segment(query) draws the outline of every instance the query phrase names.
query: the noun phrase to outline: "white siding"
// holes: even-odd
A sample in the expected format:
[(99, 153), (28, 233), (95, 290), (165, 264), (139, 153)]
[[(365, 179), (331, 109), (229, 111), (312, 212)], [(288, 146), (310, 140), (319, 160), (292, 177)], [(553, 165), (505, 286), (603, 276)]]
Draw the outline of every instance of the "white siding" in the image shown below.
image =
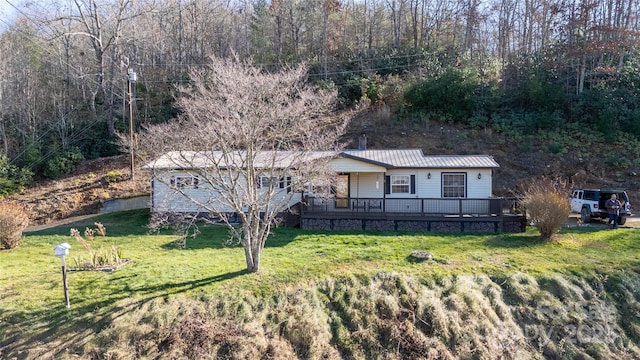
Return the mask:
[(368, 172), (384, 172), (385, 168), (384, 167), (360, 161), (347, 158), (338, 158), (331, 160), (331, 166), (333, 170), (339, 173), (345, 173)]
[[(154, 212), (196, 212), (205, 211), (200, 207), (196, 203), (170, 186), (170, 180), (171, 176), (189, 176), (189, 172), (172, 172), (159, 175), (154, 181), (152, 203)], [(199, 189), (187, 188), (183, 190), (190, 197), (200, 202), (207, 203), (209, 194), (205, 189), (206, 184), (199, 184)]]
[[(487, 169), (477, 169), (468, 171), (467, 182), (467, 198), (487, 198), (492, 196), (492, 174), (491, 170)], [(480, 174), (482, 178), (478, 179), (478, 174)]]
[[(213, 209), (218, 212), (233, 212), (233, 210), (227, 206), (223, 206), (220, 202), (216, 200), (216, 194), (211, 190), (210, 186), (201, 180), (197, 188), (184, 188), (182, 193), (170, 186), (170, 176), (188, 176), (189, 172), (171, 172), (170, 174), (166, 173), (161, 175), (154, 181), (152, 198), (153, 212), (206, 212)], [(292, 206), (299, 202), (301, 198), (300, 193), (290, 194), (283, 189), (274, 194), (273, 205), (280, 203), (289, 197), (293, 197), (288, 202), (287, 206)], [(203, 207), (198, 205), (197, 203), (207, 204)]]
[[(492, 173), (491, 169), (437, 169), (429, 170), (421, 169), (416, 172), (416, 188), (418, 197), (423, 198), (438, 198), (442, 197), (442, 173), (466, 173), (466, 190), (467, 198), (488, 198), (492, 196)], [(481, 174), (481, 178), (478, 180), (478, 174)]]
[(384, 172), (378, 173), (350, 173), (350, 191), (351, 197), (362, 198), (381, 198), (384, 194)]
[[(492, 169), (392, 169), (385, 172), (384, 168), (350, 159), (340, 158), (335, 160), (340, 165), (336, 169), (350, 170), (342, 172), (350, 173), (349, 191), (352, 198), (361, 198), (414, 199), (418, 198), (429, 199), (437, 199), (442, 197), (442, 173), (465, 173), (467, 198), (472, 199), (483, 199), (492, 197)], [(154, 180), (153, 196), (152, 203), (154, 212), (198, 212), (206, 210), (185, 196), (169, 186), (169, 180), (171, 176), (189, 176), (189, 171), (173, 171), (161, 175), (160, 179)], [(415, 194), (385, 194), (385, 175), (415, 175)], [(215, 198), (215, 194), (207, 189), (207, 185), (204, 181), (200, 181), (198, 188), (186, 188), (182, 190), (198, 202), (206, 204), (206, 208), (228, 213), (231, 209), (222, 207)], [(455, 213), (459, 211), (457, 202), (446, 200), (438, 202), (423, 202), (424, 212), (442, 211)], [(387, 211), (410, 212), (421, 210), (412, 208), (419, 202), (387, 202)], [(287, 206), (295, 205), (300, 200), (300, 193), (288, 194), (283, 190), (277, 198), (281, 200), (293, 196)], [(485, 204), (466, 203), (473, 208), (463, 209), (465, 213), (484, 212)], [(367, 169), (376, 171), (353, 171)]]
[(418, 173), (421, 171), (417, 169), (395, 169), (389, 170), (386, 174), (387, 176), (402, 175), (409, 176), (414, 175), (416, 176), (415, 185), (415, 194), (407, 193), (398, 193), (386, 194), (386, 198), (416, 198), (420, 197), (419, 195), (420, 191), (419, 178)]
[(416, 184), (417, 192), (420, 198), (441, 198), (441, 185), (440, 170), (429, 170), (421, 169), (418, 173), (416, 180)]

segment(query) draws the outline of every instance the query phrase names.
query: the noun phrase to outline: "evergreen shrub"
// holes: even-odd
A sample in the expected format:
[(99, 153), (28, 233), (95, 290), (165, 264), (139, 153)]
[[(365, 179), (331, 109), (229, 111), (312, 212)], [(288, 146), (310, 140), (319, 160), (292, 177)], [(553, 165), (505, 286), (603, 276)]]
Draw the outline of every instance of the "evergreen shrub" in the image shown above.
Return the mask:
[(20, 168), (14, 165), (10, 164), (8, 158), (4, 156), (0, 156), (0, 199), (7, 196), (20, 191), (32, 180), (33, 174), (30, 170), (24, 168)]
[(73, 148), (57, 155), (52, 159), (46, 163), (43, 175), (49, 178), (56, 179), (68, 174), (72, 172), (75, 166), (81, 162), (84, 158), (84, 157), (78, 148)]

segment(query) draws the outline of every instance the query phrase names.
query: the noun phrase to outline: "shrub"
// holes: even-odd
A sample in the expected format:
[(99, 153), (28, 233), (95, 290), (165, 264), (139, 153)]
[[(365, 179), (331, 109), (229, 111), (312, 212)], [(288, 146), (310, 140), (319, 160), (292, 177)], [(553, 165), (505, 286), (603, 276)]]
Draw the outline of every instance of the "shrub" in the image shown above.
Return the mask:
[(338, 91), (338, 95), (342, 103), (346, 106), (351, 106), (359, 102), (363, 98), (362, 83), (363, 79), (360, 77), (355, 75), (347, 80), (346, 84), (340, 87)]
[(476, 74), (471, 71), (465, 72), (451, 67), (439, 76), (421, 79), (410, 85), (404, 94), (404, 99), (409, 106), (417, 110), (424, 110), (432, 113), (441, 120), (460, 121), (469, 117), (473, 114), (474, 104), (473, 94), (479, 89), (479, 85)]
[(29, 217), (24, 207), (18, 204), (11, 202), (2, 202), (0, 205), (0, 249), (12, 249), (17, 247), (22, 237), (22, 233), (29, 223)]
[(43, 175), (49, 178), (56, 179), (68, 174), (73, 171), (74, 167), (82, 161), (84, 157), (78, 148), (74, 148), (57, 155), (52, 159), (46, 163)]
[(32, 180), (33, 174), (31, 171), (25, 168), (20, 168), (14, 165), (10, 164), (9, 159), (5, 156), (0, 156), (0, 198), (7, 196), (20, 191)]
[(567, 219), (571, 210), (567, 194), (570, 192), (566, 182), (553, 180), (542, 178), (531, 183), (527, 188), (521, 201), (526, 210), (528, 216), (534, 225), (539, 231), (542, 238), (549, 241)]
[(616, 155), (612, 154), (605, 159), (605, 164), (611, 167), (624, 168), (628, 168), (632, 166), (632, 162), (622, 154), (618, 154)]
[(116, 170), (112, 170), (107, 173), (103, 176), (103, 180), (107, 183), (109, 184), (118, 182), (122, 181), (126, 178), (125, 177), (121, 172)]

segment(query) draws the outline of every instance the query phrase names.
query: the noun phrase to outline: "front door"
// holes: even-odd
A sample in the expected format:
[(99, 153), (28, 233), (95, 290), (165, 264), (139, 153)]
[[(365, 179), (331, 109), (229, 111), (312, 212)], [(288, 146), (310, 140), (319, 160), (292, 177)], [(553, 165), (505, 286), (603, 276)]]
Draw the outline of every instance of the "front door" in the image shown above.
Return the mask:
[(336, 199), (336, 205), (335, 203), (336, 208), (349, 208), (349, 174), (339, 174), (336, 179), (335, 193)]

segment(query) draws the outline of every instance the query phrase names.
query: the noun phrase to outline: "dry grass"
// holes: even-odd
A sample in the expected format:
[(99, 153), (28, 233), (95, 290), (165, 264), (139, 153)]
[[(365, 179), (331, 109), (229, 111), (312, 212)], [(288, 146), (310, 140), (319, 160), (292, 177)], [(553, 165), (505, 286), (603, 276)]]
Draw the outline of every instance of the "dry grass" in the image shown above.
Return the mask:
[(109, 158), (103, 158), (82, 162), (74, 173), (63, 179), (44, 181), (35, 184), (20, 194), (11, 197), (26, 207), (29, 213), (30, 219), (33, 224), (45, 224), (49, 222), (73, 216), (97, 213), (101, 206), (102, 201), (110, 199), (127, 197), (142, 194), (149, 192), (150, 183), (149, 174), (138, 172), (135, 181), (106, 182), (101, 179), (110, 172), (128, 173), (128, 156), (116, 156)]
[[(568, 276), (554, 276), (537, 280), (527, 275), (518, 274), (502, 279), (492, 279), (484, 275), (450, 276), (426, 282), (394, 273), (380, 273), (372, 278), (349, 276), (294, 289), (285, 289), (278, 295), (265, 298), (248, 294), (240, 301), (222, 296), (197, 299), (177, 296), (168, 300), (158, 299), (133, 312), (129, 311), (110, 328), (98, 335), (98, 344), (108, 344), (110, 358), (207, 359), (349, 359), (356, 358), (379, 359), (443, 359), (600, 358), (634, 359), (640, 356), (640, 350), (620, 323), (618, 310), (602, 296), (602, 291), (611, 281), (605, 278), (587, 280)], [(639, 295), (639, 277), (634, 275), (615, 283), (619, 291), (627, 292), (632, 298)], [(92, 345), (79, 351), (85, 354), (99, 354), (99, 350)]]

